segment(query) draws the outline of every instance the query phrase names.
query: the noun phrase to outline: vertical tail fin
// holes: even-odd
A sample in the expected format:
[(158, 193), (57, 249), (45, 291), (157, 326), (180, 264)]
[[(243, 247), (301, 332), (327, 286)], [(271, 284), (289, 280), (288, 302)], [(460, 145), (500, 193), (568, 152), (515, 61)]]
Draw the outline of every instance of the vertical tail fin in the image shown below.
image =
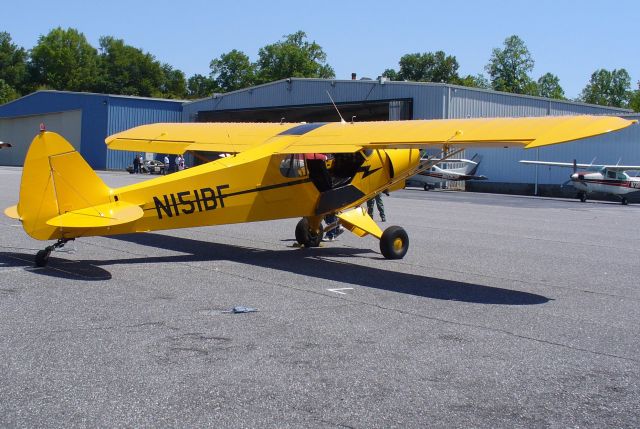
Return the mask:
[(47, 225), (48, 220), (70, 211), (110, 202), (110, 190), (68, 141), (57, 133), (42, 131), (33, 140), (26, 157), (23, 170), (17, 212), (27, 233), (33, 238), (44, 240), (64, 237), (64, 228)]
[(465, 173), (468, 175), (475, 175), (482, 160), (482, 156), (478, 154), (476, 154), (472, 157), (471, 161), (475, 163), (476, 164), (468, 164), (467, 167), (468, 171)]

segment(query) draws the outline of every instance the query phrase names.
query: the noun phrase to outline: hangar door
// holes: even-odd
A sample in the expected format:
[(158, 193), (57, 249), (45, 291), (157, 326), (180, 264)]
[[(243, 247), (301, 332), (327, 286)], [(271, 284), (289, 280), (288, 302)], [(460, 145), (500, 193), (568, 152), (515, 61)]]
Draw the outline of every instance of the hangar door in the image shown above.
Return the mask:
[[(334, 107), (330, 102), (325, 104), (307, 105), (283, 106), (262, 108), (225, 110), (199, 111), (197, 115), (197, 122), (327, 122), (339, 122), (340, 119)], [(412, 99), (400, 99), (396, 100), (370, 101), (336, 104), (345, 121), (351, 121), (353, 117), (355, 121), (379, 121), (412, 119)]]
[(39, 131), (41, 123), (45, 124), (47, 131), (54, 131), (64, 136), (74, 147), (78, 151), (80, 151), (81, 137), (81, 126), (82, 114), (81, 110), (74, 110), (64, 112), (52, 113), (40, 115), (25, 116), (10, 118), (0, 118), (0, 141), (12, 144), (11, 148), (0, 149), (0, 165), (9, 166), (23, 166), (27, 151), (31, 142)]

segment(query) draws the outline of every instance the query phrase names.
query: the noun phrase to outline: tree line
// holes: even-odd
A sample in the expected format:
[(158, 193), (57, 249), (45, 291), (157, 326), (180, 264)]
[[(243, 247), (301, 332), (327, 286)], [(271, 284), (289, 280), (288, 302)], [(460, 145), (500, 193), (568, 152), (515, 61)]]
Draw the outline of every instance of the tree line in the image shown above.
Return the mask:
[[(195, 74), (187, 79), (184, 72), (158, 60), (151, 54), (111, 36), (100, 37), (98, 48), (93, 47), (82, 33), (73, 28), (63, 29), (59, 27), (40, 37), (35, 46), (28, 50), (13, 43), (9, 33), (0, 31), (0, 104), (7, 102), (40, 89), (47, 89), (180, 99), (203, 98), (215, 93), (223, 93), (290, 77), (335, 78), (334, 70), (327, 62), (327, 55), (318, 43), (308, 41), (306, 33), (302, 31), (283, 36), (281, 40), (260, 48), (255, 63), (244, 52), (234, 49), (211, 60), (209, 75)], [(566, 99), (558, 77), (548, 71), (537, 79), (531, 77), (534, 61), (523, 40), (515, 35), (506, 38), (502, 47), (494, 49), (485, 68), (488, 78), (483, 74), (462, 76), (458, 73), (459, 65), (456, 57), (442, 51), (406, 54), (399, 59), (399, 69), (386, 69), (380, 74), (393, 81), (439, 82), (558, 99)], [(589, 82), (575, 101), (618, 107), (625, 107), (640, 111), (640, 81), (637, 89), (632, 89), (630, 76), (625, 69), (599, 69), (592, 74)]]

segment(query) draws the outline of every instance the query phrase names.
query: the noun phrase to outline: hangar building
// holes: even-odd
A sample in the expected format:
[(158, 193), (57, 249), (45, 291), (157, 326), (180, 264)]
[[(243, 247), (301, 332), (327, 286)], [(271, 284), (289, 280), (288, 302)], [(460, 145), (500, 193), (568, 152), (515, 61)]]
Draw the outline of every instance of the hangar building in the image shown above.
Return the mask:
[[(157, 122), (260, 121), (314, 122), (340, 120), (331, 99), (347, 121), (539, 116), (576, 114), (615, 115), (638, 119), (630, 110), (519, 95), (439, 83), (394, 82), (383, 79), (342, 80), (290, 78), (190, 102), (122, 96), (52, 91), (40, 91), (0, 106), (0, 140), (14, 143), (14, 149), (0, 151), (0, 165), (22, 165), (27, 146), (37, 131), (40, 123), (44, 122), (48, 129), (59, 132), (72, 142), (94, 169), (125, 169), (135, 153), (107, 150), (103, 142), (106, 136), (141, 124)], [(597, 163), (640, 164), (640, 125), (635, 125), (620, 132), (583, 141), (527, 151), (523, 150), (479, 149), (465, 155), (470, 158), (476, 152), (484, 156), (478, 173), (489, 177), (487, 181), (466, 183), (469, 190), (521, 193), (557, 194), (561, 184), (567, 180), (570, 171), (556, 168), (525, 166), (517, 162), (522, 159), (589, 163), (595, 158)]]
[[(631, 119), (639, 119), (630, 110), (506, 93), (439, 83), (394, 82), (384, 79), (338, 80), (291, 78), (224, 94), (216, 94), (209, 98), (187, 103), (183, 106), (183, 122), (232, 121), (304, 121), (311, 122), (340, 120), (331, 101), (332, 98), (346, 121), (424, 119), (543, 116), (580, 114), (625, 116)], [(527, 151), (523, 149), (479, 149), (465, 155), (470, 158), (476, 152), (484, 157), (477, 173), (489, 177), (487, 181), (466, 183), (469, 190), (522, 193), (557, 194), (561, 183), (568, 179), (569, 171), (557, 168), (525, 166), (519, 163), (521, 159), (571, 162), (575, 158), (578, 162), (589, 163), (595, 158), (597, 163), (611, 163), (640, 164), (640, 125), (636, 125), (612, 135), (596, 137), (583, 141)]]
[(29, 144), (37, 133), (42, 122), (48, 130), (57, 132), (65, 137), (82, 155), (94, 169), (123, 169), (132, 162), (135, 152), (108, 150), (103, 140), (109, 135), (142, 124), (157, 122), (180, 122), (182, 113), (182, 101), (111, 95), (46, 90), (36, 92), (0, 106), (0, 140), (13, 144), (11, 150), (0, 150), (0, 165), (22, 166)]

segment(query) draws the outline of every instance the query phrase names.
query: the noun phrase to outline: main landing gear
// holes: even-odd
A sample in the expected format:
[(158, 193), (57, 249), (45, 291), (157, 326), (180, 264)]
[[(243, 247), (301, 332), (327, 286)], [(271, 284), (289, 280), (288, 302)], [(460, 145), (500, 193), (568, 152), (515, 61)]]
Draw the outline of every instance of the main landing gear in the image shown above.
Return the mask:
[(318, 247), (323, 237), (323, 231), (316, 232), (311, 230), (308, 220), (306, 218), (302, 218), (298, 223), (295, 230), (295, 235), (297, 242), (301, 245), (305, 247)]
[(408, 251), (409, 243), (408, 235), (402, 227), (398, 226), (391, 226), (385, 229), (380, 239), (380, 251), (386, 259), (402, 259)]
[(579, 192), (577, 195), (577, 197), (580, 201), (584, 203), (587, 199), (586, 194), (585, 192)]
[(47, 265), (49, 258), (50, 254), (54, 249), (58, 248), (62, 248), (68, 241), (72, 241), (74, 239), (69, 239), (61, 238), (54, 244), (46, 247), (45, 249), (38, 251), (35, 257), (35, 265), (38, 267), (43, 267)]
[[(383, 256), (387, 259), (402, 259), (408, 251), (409, 243), (409, 238), (407, 233), (401, 226), (390, 226), (381, 233), (380, 237), (380, 250)], [(323, 231), (315, 232), (310, 226), (308, 219), (302, 218), (296, 226), (295, 233), (296, 240), (301, 246), (308, 247), (318, 247), (323, 237)], [(373, 235), (378, 237), (379, 232), (369, 231)], [(380, 230), (374, 223), (375, 229)], [(369, 221), (373, 223), (370, 218)]]
[(628, 199), (625, 197), (621, 197), (621, 204), (624, 205), (628, 205)]

